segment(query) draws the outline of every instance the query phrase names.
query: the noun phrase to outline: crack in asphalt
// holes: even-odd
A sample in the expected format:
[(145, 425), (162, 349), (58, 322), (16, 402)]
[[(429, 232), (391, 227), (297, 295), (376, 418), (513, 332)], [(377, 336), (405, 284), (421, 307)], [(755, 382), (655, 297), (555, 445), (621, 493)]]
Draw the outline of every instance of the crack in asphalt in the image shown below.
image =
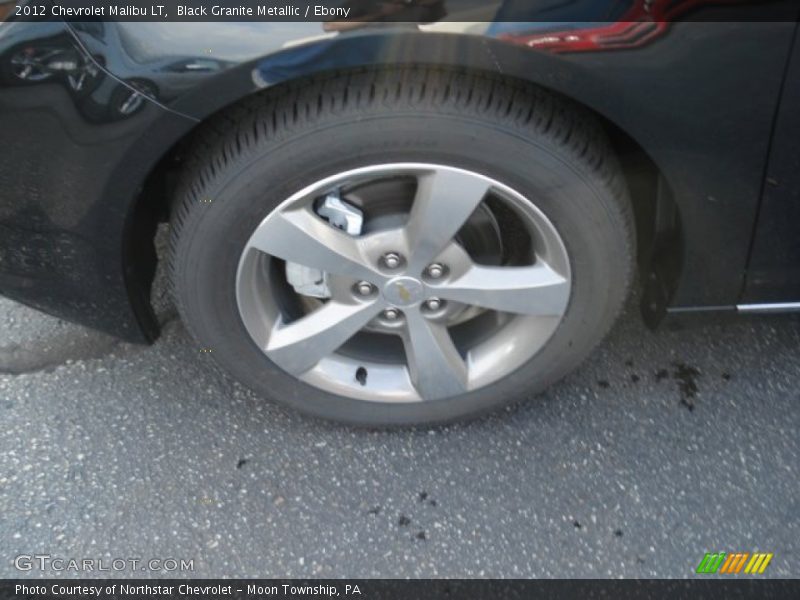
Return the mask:
[[(47, 336), (33, 340), (25, 344), (14, 342), (0, 347), (0, 375), (15, 377), (42, 372), (48, 372), (72, 362), (102, 359), (114, 353), (131, 354), (144, 350), (148, 347), (127, 343), (119, 339), (100, 332), (90, 331), (85, 332), (82, 337), (70, 331), (53, 336)], [(163, 316), (160, 324), (162, 331), (180, 321), (177, 312)]]
[(54, 339), (48, 339), (37, 347), (31, 348), (15, 343), (0, 348), (0, 375), (18, 376), (45, 371), (49, 371), (69, 363), (103, 358), (124, 346), (129, 345), (117, 339), (110, 338), (88, 346), (84, 344), (77, 344), (67, 336)]

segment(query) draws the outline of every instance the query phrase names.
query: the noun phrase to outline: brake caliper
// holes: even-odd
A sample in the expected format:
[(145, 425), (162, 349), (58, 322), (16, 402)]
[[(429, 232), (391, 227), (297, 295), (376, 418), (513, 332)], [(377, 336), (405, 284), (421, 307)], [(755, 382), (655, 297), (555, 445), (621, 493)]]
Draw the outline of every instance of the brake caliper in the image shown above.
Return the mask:
[[(342, 200), (338, 190), (328, 194), (315, 208), (315, 212), (332, 226), (344, 231), (349, 235), (355, 237), (361, 234), (363, 223), (363, 212), (355, 206)], [(286, 274), (287, 280), (298, 294), (323, 299), (330, 298), (331, 294), (328, 284), (328, 275), (323, 271), (296, 263), (286, 262)]]

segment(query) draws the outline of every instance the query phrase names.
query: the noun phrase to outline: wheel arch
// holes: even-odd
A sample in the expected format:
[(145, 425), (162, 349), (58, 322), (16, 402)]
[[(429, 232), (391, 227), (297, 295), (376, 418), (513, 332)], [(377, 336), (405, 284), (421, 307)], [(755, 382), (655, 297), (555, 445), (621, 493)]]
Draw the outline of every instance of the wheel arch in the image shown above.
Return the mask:
[[(587, 112), (601, 124), (621, 162), (635, 210), (640, 274), (644, 289), (642, 306), (647, 322), (655, 326), (664, 314), (681, 273), (683, 248), (679, 211), (666, 176), (652, 155), (621, 120), (604, 109), (608, 99), (593, 95), (590, 89), (598, 89), (597, 85), (586, 86), (587, 92), (577, 94), (573, 86), (564, 84), (586, 72), (556, 56), (546, 55), (477, 36), (427, 34), (410, 36), (436, 42), (432, 47), (396, 42), (391, 62), (387, 62), (387, 36), (364, 36), (351, 42), (338, 42), (335, 54), (347, 56), (349, 60), (327, 61), (319, 67), (291, 74), (264, 89), (252, 88), (252, 70), (265, 60), (288, 59), (295, 50), (290, 49), (259, 61), (251, 61), (207, 81), (169, 108), (197, 120), (195, 125), (176, 139), (155, 161), (135, 201), (128, 227), (129, 235), (123, 257), (129, 293), (140, 298), (150, 293), (157, 257), (152, 251), (157, 224), (170, 218), (170, 203), (188, 148), (200, 142), (208, 131), (222, 126), (238, 105), (297, 86), (310, 79), (338, 76), (367, 69), (426, 68), (450, 69), (515, 81), (522, 85), (532, 85), (542, 88)], [(140, 310), (140, 320), (152, 320), (154, 312)], [(364, 44), (364, 38), (380, 37), (382, 44)], [(354, 48), (369, 48), (370, 52), (353, 52)], [(157, 324), (149, 322), (147, 330)], [(404, 59), (397, 62), (397, 53)]]

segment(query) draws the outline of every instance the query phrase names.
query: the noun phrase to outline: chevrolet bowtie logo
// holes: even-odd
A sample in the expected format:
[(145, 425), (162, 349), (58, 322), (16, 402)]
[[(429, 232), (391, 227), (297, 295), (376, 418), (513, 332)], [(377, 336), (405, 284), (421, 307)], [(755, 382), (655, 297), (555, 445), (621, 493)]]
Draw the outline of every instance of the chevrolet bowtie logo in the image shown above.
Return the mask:
[(405, 286), (401, 284), (397, 284), (397, 290), (399, 295), (402, 300), (406, 303), (410, 302), (412, 297), (410, 292)]
[(424, 286), (420, 281), (410, 277), (402, 277), (394, 278), (385, 285), (383, 292), (384, 297), (394, 306), (410, 306), (416, 303), (421, 302), (424, 298)]

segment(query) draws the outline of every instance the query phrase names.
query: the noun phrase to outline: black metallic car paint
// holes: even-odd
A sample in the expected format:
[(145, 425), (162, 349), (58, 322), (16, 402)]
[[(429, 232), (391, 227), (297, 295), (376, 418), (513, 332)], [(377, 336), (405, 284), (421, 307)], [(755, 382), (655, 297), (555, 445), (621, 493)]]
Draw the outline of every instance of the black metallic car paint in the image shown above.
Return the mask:
[(144, 180), (164, 150), (194, 125), (192, 120), (167, 111), (148, 101), (141, 104), (137, 112), (120, 118), (112, 104), (116, 92), (126, 89), (101, 69), (77, 91), (65, 75), (56, 73), (33, 82), (8, 80), (14, 74), (5, 69), (15, 54), (32, 45), (77, 52), (72, 37), (63, 23), (41, 24), (31, 23), (13, 31), (9, 25), (0, 25), (0, 59), (4, 64), (3, 83), (0, 92), (0, 128), (4, 158), (0, 162), (0, 291), (8, 296), (56, 315), (108, 331), (135, 342), (155, 337), (156, 328), (146, 289), (134, 282), (147, 281), (146, 273), (136, 274), (136, 262), (124, 259), (134, 244), (128, 237), (130, 216)]
[[(0, 23), (0, 129), (4, 151), (0, 166), (0, 291), (49, 312), (137, 341), (152, 339), (157, 329), (148, 300), (154, 219), (133, 219), (134, 211), (155, 211), (169, 202), (158, 188), (143, 190), (149, 175), (166, 153), (205, 118), (262, 89), (313, 74), (356, 67), (428, 64), (493, 72), (543, 85), (584, 105), (634, 141), (654, 162), (679, 210), (684, 239), (683, 264), (671, 301), (674, 306), (732, 306), (740, 300), (776, 112), (796, 23), (678, 22), (645, 46), (599, 52), (549, 53), (524, 43), (528, 32), (521, 22), (509, 28), (472, 25), (461, 33), (451, 24), (366, 27), (349, 32), (324, 32), (321, 23), (63, 23)], [(796, 187), (796, 179), (797, 135), (779, 135), (769, 165), (780, 185), (766, 195), (746, 298), (780, 301), (800, 300), (797, 280), (783, 288), (775, 281), (784, 268), (797, 275), (797, 225), (780, 216)], [(13, 58), (43, 49), (55, 52), (44, 77), (23, 79), (13, 72)], [(795, 61), (778, 124), (797, 129), (797, 117), (788, 107), (795, 105), (798, 75)], [(762, 239), (785, 240), (777, 250)]]
[(742, 303), (752, 304), (800, 301), (800, 69), (800, 45), (795, 43), (785, 82), (780, 108), (775, 120), (774, 135), (767, 168), (762, 203), (755, 232)]

